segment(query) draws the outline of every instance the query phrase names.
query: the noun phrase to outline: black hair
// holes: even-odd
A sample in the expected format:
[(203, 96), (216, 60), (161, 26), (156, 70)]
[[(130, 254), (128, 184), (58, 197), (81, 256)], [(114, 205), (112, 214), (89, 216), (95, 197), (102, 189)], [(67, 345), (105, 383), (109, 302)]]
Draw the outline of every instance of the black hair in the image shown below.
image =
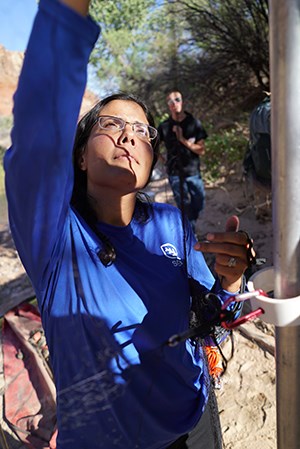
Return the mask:
[[(103, 107), (112, 101), (117, 100), (130, 101), (134, 102), (140, 106), (144, 112), (148, 121), (149, 125), (155, 127), (154, 119), (150, 111), (144, 102), (136, 96), (125, 93), (116, 93), (105, 98), (100, 101), (89, 111), (81, 118), (77, 126), (73, 151), (74, 183), (73, 191), (71, 200), (71, 204), (84, 219), (102, 242), (103, 248), (98, 255), (102, 263), (106, 266), (110, 265), (115, 261), (116, 257), (115, 250), (108, 238), (97, 229), (97, 219), (95, 211), (88, 196), (87, 189), (87, 176), (86, 171), (81, 170), (79, 163), (84, 152), (93, 127), (97, 120), (100, 112)], [(148, 208), (145, 200), (146, 196), (140, 193), (137, 196), (135, 214), (139, 220), (145, 222), (149, 217)], [(152, 171), (157, 161), (159, 148), (159, 138), (158, 136), (150, 142), (153, 149), (153, 160), (148, 180), (146, 184), (150, 181)]]

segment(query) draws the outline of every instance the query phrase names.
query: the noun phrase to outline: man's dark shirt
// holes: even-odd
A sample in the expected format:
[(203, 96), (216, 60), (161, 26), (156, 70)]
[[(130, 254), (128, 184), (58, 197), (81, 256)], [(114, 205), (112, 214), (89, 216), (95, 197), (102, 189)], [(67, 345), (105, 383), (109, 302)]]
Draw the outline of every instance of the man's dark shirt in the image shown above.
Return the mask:
[(185, 177), (192, 176), (200, 173), (200, 160), (199, 156), (187, 148), (177, 140), (176, 135), (172, 130), (174, 126), (179, 125), (182, 129), (184, 138), (187, 139), (194, 138), (193, 143), (206, 138), (207, 134), (200, 121), (196, 119), (189, 113), (185, 112), (186, 116), (183, 121), (177, 122), (170, 117), (159, 125), (158, 129), (160, 140), (164, 142), (167, 150), (167, 171), (168, 175), (181, 175)]

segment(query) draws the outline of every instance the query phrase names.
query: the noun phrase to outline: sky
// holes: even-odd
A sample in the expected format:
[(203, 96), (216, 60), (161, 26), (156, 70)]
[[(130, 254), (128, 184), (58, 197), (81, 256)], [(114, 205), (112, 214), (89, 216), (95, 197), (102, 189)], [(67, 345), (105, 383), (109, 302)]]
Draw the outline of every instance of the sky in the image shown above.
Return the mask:
[(7, 49), (13, 51), (24, 51), (26, 47), (33, 22), (37, 9), (37, 0), (0, 0), (0, 44), (4, 46)]
[[(4, 46), (7, 50), (14, 51), (25, 51), (38, 6), (37, 0), (0, 0), (0, 44)], [(102, 89), (94, 75), (93, 67), (88, 66), (88, 86), (92, 91), (101, 96), (103, 96), (105, 91), (105, 85)]]

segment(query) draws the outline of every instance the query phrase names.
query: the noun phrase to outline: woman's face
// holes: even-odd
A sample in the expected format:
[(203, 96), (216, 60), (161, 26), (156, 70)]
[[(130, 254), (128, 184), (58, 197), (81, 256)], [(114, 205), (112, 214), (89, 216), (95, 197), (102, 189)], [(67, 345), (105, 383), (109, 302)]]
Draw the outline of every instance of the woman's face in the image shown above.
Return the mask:
[[(102, 130), (97, 123), (92, 130), (80, 163), (80, 169), (87, 171), (87, 189), (89, 194), (94, 195), (101, 189), (106, 188), (118, 190), (121, 194), (134, 192), (143, 188), (146, 184), (148, 180), (153, 160), (153, 152), (150, 140), (141, 137), (137, 134), (135, 134), (130, 124), (126, 124), (122, 131), (110, 126)], [(146, 116), (142, 108), (136, 103), (132, 101), (118, 100), (113, 100), (101, 109), (99, 116), (111, 116), (118, 117), (127, 122), (148, 124)]]

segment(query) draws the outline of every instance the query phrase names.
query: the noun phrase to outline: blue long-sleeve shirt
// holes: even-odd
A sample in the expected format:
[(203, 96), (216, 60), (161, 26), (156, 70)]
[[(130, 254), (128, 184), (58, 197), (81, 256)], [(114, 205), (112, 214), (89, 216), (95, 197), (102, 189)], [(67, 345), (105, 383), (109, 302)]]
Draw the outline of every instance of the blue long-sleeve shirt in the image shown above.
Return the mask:
[[(76, 125), (86, 81), (86, 69), (90, 53), (98, 36), (98, 27), (91, 19), (82, 17), (55, 0), (41, 0), (28, 46), (15, 98), (12, 146), (5, 155), (6, 186), (11, 230), (20, 256), (35, 289), (50, 352), (57, 393), (58, 440), (56, 449), (132, 449), (162, 449), (195, 426), (204, 411), (208, 393), (206, 368), (201, 353), (196, 354), (189, 341), (172, 348), (164, 345), (168, 338), (187, 329), (189, 324), (190, 296), (187, 274), (184, 268), (184, 239), (179, 211), (170, 205), (153, 203), (151, 217), (145, 224), (133, 219), (128, 226), (120, 227), (99, 223), (99, 229), (109, 237), (117, 252), (116, 262), (108, 267), (103, 266), (97, 255), (102, 243), (70, 205), (73, 183), (72, 152)], [(193, 250), (194, 236), (188, 228), (186, 245), (188, 274), (199, 281), (203, 291), (211, 289), (215, 281), (201, 254)]]

